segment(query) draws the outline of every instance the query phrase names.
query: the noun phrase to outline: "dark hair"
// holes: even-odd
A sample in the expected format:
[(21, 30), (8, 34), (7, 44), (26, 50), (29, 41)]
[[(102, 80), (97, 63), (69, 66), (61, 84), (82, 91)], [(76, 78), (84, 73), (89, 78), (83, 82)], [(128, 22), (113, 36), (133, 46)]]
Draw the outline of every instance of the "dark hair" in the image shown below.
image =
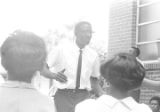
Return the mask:
[(160, 97), (158, 96), (153, 96), (149, 101), (150, 104), (152, 100), (156, 100), (158, 103), (160, 107)]
[(79, 31), (80, 30), (82, 25), (86, 24), (90, 26), (92, 25), (88, 22), (86, 21), (80, 21), (82, 22), (78, 22), (75, 26), (74, 32), (76, 35), (77, 31)]
[(1, 54), (2, 60), (1, 62), (4, 68), (9, 72), (15, 74), (21, 74), (21, 75), (28, 72), (33, 73), (37, 71), (42, 69), (44, 61), (45, 61), (46, 57), (46, 47), (44, 41), (38, 36), (30, 32), (23, 31), (19, 30), (17, 30), (6, 39), (2, 45), (1, 50)]
[(145, 70), (143, 66), (131, 55), (127, 53), (120, 53), (110, 60), (101, 65), (100, 71), (102, 75), (111, 85), (115, 87), (121, 91), (128, 91), (132, 89), (134, 89), (140, 86), (145, 75)]
[(140, 55), (140, 49), (137, 47), (130, 47), (132, 48), (136, 51), (137, 57)]

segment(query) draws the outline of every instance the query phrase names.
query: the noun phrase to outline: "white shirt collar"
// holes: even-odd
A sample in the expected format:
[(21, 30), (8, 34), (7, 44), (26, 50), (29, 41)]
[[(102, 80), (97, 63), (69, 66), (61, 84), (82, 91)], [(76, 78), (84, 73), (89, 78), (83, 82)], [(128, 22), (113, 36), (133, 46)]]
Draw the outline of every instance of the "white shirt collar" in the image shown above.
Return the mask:
[(101, 97), (96, 100), (98, 100), (104, 104), (110, 107), (111, 108), (113, 108), (117, 103), (121, 103), (123, 105), (127, 108), (131, 110), (137, 105), (137, 103), (132, 97), (128, 97), (121, 100), (119, 100), (111, 96), (107, 95), (102, 95)]
[[(74, 44), (75, 48), (78, 52), (80, 49), (76, 43), (75, 41)], [(87, 48), (88, 50), (88, 45), (85, 46), (85, 47), (80, 50), (85, 51)]]
[(0, 87), (14, 88), (18, 88), (27, 89), (35, 89), (35, 87), (30, 83), (23, 82), (17, 81), (6, 81), (6, 82), (0, 85)]

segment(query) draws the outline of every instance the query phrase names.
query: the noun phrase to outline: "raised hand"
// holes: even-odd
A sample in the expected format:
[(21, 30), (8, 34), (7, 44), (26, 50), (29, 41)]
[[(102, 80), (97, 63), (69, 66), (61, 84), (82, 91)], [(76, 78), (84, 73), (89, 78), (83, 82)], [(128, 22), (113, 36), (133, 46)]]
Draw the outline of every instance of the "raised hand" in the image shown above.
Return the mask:
[(67, 82), (67, 78), (64, 73), (65, 71), (65, 69), (63, 69), (63, 70), (57, 73), (55, 77), (56, 80), (62, 83), (66, 83)]

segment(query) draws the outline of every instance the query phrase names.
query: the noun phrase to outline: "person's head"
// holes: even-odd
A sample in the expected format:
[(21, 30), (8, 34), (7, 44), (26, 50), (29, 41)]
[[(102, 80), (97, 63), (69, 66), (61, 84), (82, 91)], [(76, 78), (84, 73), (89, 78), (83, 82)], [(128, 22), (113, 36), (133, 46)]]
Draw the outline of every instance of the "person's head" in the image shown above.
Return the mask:
[(127, 53), (122, 53), (118, 54), (113, 58), (101, 65), (100, 71), (102, 75), (106, 80), (106, 81), (110, 83), (111, 87), (111, 88), (115, 88), (117, 90), (122, 93), (128, 93), (129, 90), (135, 89), (139, 87), (140, 86), (145, 75), (145, 71), (142, 65), (131, 55)]
[(137, 57), (140, 55), (140, 49), (137, 47), (132, 47), (129, 49), (129, 53), (134, 56)]
[(87, 45), (88, 45), (91, 39), (92, 35), (92, 27), (90, 23), (86, 21), (82, 21), (78, 23), (77, 23), (75, 27), (74, 31), (76, 38), (76, 44), (77, 44), (79, 48), (83, 48)]
[(44, 41), (38, 36), (30, 32), (23, 31), (19, 30), (16, 31), (12, 33), (4, 42), (1, 47), (1, 63), (8, 73), (8, 79), (10, 80), (27, 81), (31, 81), (31, 80), (33, 76), (36, 71), (40, 71), (44, 65), (44, 64), (46, 57), (46, 47)]
[(160, 97), (156, 96), (152, 97), (149, 101), (149, 105), (153, 112), (159, 112), (160, 106)]

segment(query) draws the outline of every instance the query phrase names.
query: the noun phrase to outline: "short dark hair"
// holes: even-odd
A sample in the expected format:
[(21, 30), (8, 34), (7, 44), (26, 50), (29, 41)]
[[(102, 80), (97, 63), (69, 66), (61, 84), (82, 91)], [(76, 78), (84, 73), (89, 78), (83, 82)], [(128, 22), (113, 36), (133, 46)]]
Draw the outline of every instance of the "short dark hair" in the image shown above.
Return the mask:
[(140, 55), (140, 49), (137, 47), (130, 47), (132, 48), (136, 51), (137, 57)]
[(158, 96), (153, 96), (149, 101), (150, 104), (152, 100), (156, 100), (158, 103), (160, 107), (160, 97)]
[(121, 91), (126, 91), (126, 92), (132, 89), (134, 89), (140, 86), (144, 77), (145, 77), (145, 70), (143, 66), (131, 55), (127, 53), (119, 53), (113, 58), (101, 65), (100, 70), (100, 71), (102, 75), (110, 84), (116, 88)]
[(90, 23), (87, 21), (81, 21), (79, 22), (75, 25), (74, 32), (76, 35), (76, 32), (80, 29), (82, 25), (86, 24), (90, 26), (92, 26), (91, 23)]
[(1, 62), (4, 68), (9, 72), (15, 74), (21, 74), (29, 72), (29, 73), (33, 73), (37, 71), (42, 69), (44, 61), (45, 61), (46, 57), (46, 47), (44, 41), (38, 36), (33, 33), (20, 30), (17, 30), (11, 34), (4, 42), (2, 45), (1, 50)]

